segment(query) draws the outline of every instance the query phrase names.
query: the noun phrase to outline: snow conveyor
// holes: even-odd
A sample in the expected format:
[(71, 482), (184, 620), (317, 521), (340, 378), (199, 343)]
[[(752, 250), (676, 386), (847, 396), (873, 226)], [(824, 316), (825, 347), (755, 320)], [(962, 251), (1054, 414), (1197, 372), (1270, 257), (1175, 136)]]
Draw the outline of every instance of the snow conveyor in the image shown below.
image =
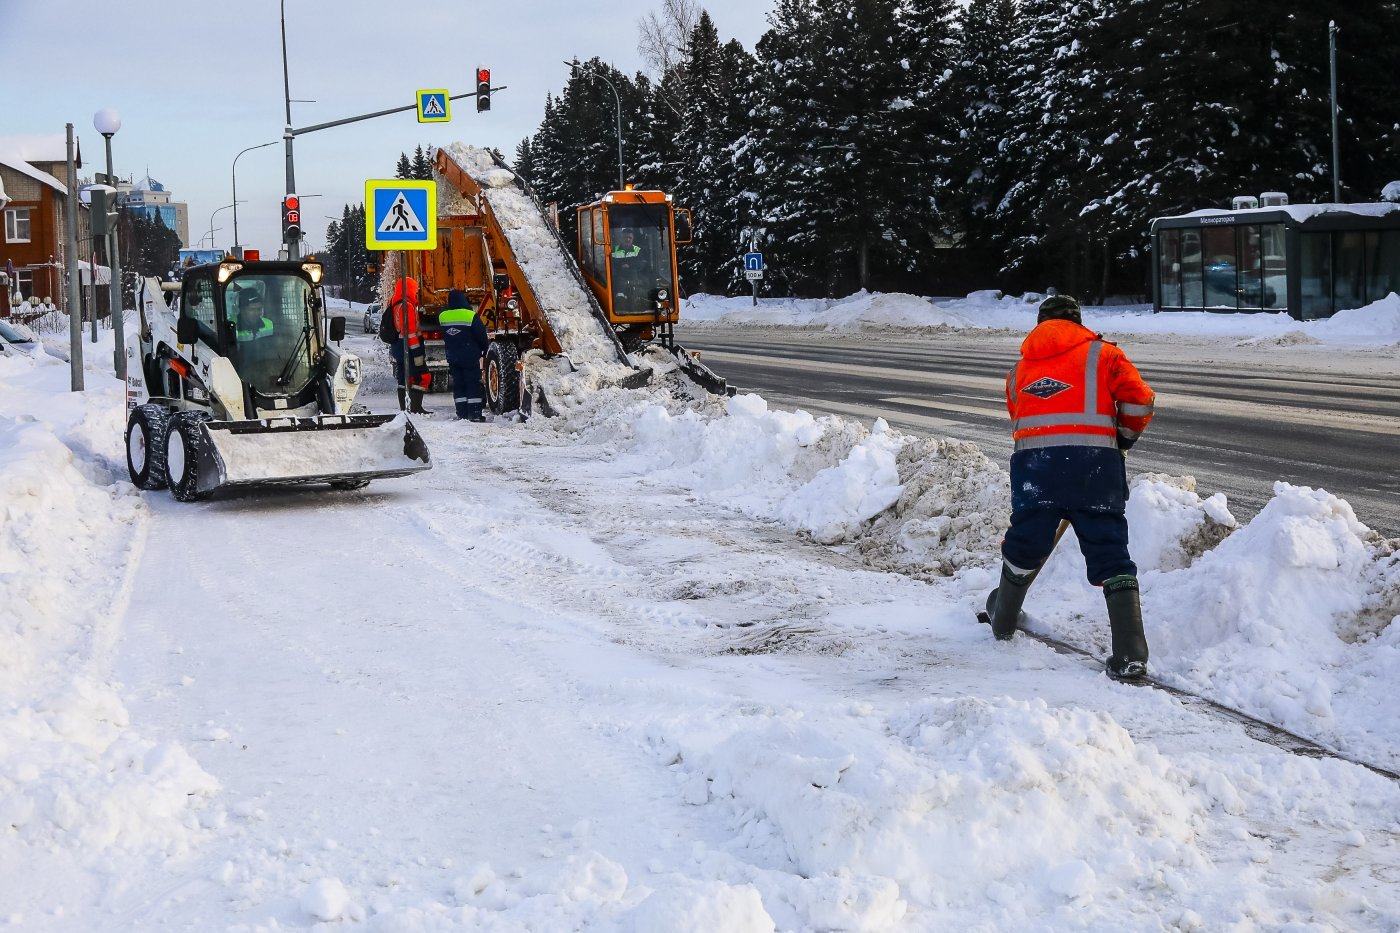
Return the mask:
[[(546, 210), (522, 178), (490, 150), (455, 143), (434, 152), (434, 177), (438, 184), (438, 247), (423, 254), (418, 269), (424, 330), (437, 329), (436, 316), (451, 289), (466, 290), (485, 322), (492, 339), (484, 362), (487, 400), (497, 414), (516, 409), (553, 413), (540, 377), (558, 370), (549, 360), (563, 360), (571, 372), (586, 373), (594, 384), (638, 388), (673, 372), (711, 393), (733, 394), (725, 382), (672, 340), (671, 326), (678, 317), (674, 215), (681, 214), (688, 224), (689, 213), (672, 209), (669, 197), (658, 192), (613, 192), (621, 216), (643, 233), (656, 232), (646, 248), (638, 247), (626, 258), (637, 263), (625, 266), (602, 221), (581, 235), (577, 261)], [(385, 265), (385, 284), (406, 271), (393, 256)], [(603, 287), (590, 287), (600, 263), (607, 267)]]

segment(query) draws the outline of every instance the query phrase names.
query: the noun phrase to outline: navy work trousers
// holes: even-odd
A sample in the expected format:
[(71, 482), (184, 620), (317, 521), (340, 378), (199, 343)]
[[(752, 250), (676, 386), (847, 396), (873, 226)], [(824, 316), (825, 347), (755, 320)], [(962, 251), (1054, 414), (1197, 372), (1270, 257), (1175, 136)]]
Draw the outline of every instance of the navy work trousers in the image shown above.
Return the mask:
[(483, 409), (483, 391), (481, 377), (480, 358), (469, 362), (449, 364), (454, 402), (457, 416), (464, 419), (481, 418)]
[(1003, 558), (1020, 573), (1038, 569), (1050, 555), (1060, 520), (1068, 520), (1073, 529), (1086, 561), (1088, 581), (1096, 586), (1109, 577), (1124, 574), (1136, 575), (1136, 566), (1129, 556), (1127, 523), (1124, 514), (1128, 489), (1124, 459), (1117, 449), (1057, 446), (1015, 452), (1011, 457), (1010, 472), (1012, 495), (1011, 525), (1003, 541)]

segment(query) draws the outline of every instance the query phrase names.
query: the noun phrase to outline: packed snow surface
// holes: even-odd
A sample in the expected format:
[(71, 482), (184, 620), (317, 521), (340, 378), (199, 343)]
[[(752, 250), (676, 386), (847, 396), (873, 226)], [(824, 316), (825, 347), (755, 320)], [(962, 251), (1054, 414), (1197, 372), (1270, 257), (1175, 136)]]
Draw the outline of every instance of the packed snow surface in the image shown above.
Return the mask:
[[(1393, 929), (1400, 925), (1400, 787), (1352, 763), (1292, 755), (1157, 690), (1112, 684), (1097, 667), (1022, 637), (999, 645), (971, 618), (994, 580), (1009, 499), (1005, 471), (965, 441), (904, 435), (884, 424), (776, 410), (759, 397), (697, 398), (663, 375), (645, 390), (621, 390), (563, 366), (534, 369), (558, 417), (476, 424), (419, 418), (436, 469), (353, 493), (265, 491), (189, 505), (133, 490), (124, 478), (121, 394), (93, 370), (88, 393), (67, 393), (67, 367), (42, 357), (0, 361), (0, 665), (0, 923), (34, 930), (640, 930)], [(1273, 501), (1245, 526), (1187, 477), (1135, 476), (1129, 513), (1155, 667), (1166, 678), (1391, 769), (1400, 767), (1400, 725), (1391, 710), (1400, 664), (1400, 556), (1340, 499), (1280, 483)], [(1101, 602), (1068, 535), (1030, 594), (1031, 626), (1099, 650), (1108, 639)]]

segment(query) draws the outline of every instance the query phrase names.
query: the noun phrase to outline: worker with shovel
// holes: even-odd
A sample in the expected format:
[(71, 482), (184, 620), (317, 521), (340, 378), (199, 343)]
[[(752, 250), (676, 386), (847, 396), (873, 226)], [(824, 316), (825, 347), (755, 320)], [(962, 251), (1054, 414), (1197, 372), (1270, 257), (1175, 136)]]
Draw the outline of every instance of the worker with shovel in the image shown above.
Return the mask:
[(1016, 631), (1026, 593), (1066, 527), (1072, 527), (1085, 557), (1090, 584), (1103, 587), (1111, 629), (1112, 653), (1105, 663), (1108, 675), (1117, 679), (1139, 679), (1147, 674), (1148, 649), (1142, 623), (1136, 566), (1129, 555), (1125, 509), (1128, 491), (1124, 453), (1135, 443), (1153, 416), (1154, 395), (1123, 351), (1082, 325), (1080, 304), (1069, 296), (1055, 295), (1040, 304), (1037, 325), (1021, 345), (1021, 358), (1007, 376), (1006, 391), (1015, 447), (1010, 463), (1012, 522), (1003, 540), (1000, 586), (989, 594), (985, 616), (998, 640), (1009, 640)]

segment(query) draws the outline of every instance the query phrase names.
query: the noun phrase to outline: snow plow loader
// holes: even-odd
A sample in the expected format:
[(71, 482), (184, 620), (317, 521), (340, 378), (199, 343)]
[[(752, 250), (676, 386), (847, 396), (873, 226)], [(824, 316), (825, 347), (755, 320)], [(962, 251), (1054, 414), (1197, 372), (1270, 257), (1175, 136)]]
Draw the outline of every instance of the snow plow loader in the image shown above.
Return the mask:
[(311, 261), (227, 261), (190, 268), (178, 284), (145, 278), (137, 297), (139, 337), (127, 351), (127, 460), (132, 483), (146, 491), (167, 487), (177, 500), (195, 502), (224, 487), (326, 483), (341, 489), (360, 488), (374, 478), (405, 476), (432, 467), (426, 445), (405, 414), (351, 414), (363, 372), (359, 358), (332, 345), (344, 337), (345, 318), (327, 318), (320, 288), (321, 264)]

